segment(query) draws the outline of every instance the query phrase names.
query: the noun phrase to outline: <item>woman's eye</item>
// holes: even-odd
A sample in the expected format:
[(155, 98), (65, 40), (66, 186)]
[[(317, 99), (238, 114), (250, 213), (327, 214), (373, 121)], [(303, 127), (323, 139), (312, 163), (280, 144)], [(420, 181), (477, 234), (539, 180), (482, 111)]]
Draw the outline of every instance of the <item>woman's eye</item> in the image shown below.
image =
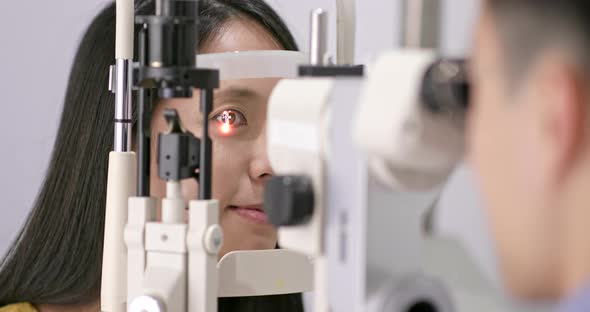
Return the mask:
[(230, 134), (235, 129), (239, 127), (247, 125), (246, 119), (242, 113), (238, 111), (229, 109), (218, 114), (214, 117), (216, 121), (219, 132), (226, 135)]

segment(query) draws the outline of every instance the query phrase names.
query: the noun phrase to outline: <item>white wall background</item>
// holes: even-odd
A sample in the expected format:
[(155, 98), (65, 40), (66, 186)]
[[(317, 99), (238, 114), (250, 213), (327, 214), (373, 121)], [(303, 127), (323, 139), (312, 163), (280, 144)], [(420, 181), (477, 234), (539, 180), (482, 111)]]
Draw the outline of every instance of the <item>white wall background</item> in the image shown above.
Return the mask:
[(44, 175), (58, 124), (70, 65), (74, 55), (77, 41), (88, 21), (103, 5), (104, 1), (92, 0), (78, 1), (72, 0), (38, 1), (0, 1), (0, 62), (2, 69), (0, 80), (0, 94), (2, 94), (2, 122), (0, 122), (0, 140), (2, 144), (0, 155), (0, 196), (2, 203), (0, 210), (0, 255), (5, 250), (20, 228), (32, 204)]
[[(0, 63), (3, 69), (0, 78), (0, 89), (3, 99), (3, 117), (0, 123), (0, 171), (3, 177), (0, 181), (0, 255), (4, 253), (22, 225), (35, 197), (47, 166), (61, 111), (63, 97), (70, 65), (80, 36), (89, 21), (108, 1), (96, 0), (8, 1), (0, 1)], [(466, 168), (461, 168), (452, 178), (449, 186), (443, 195), (436, 221), (436, 229), (443, 235), (455, 235), (461, 238), (467, 248), (492, 280), (497, 281), (494, 259), (478, 194), (473, 185), (471, 174)], [(379, 52), (396, 46), (399, 42), (400, 0), (357, 0), (357, 60), (361, 62), (368, 61)], [(442, 51), (447, 55), (461, 56), (468, 52), (474, 21), (477, 15), (480, 0), (443, 0), (443, 15), (441, 31)], [(309, 12), (312, 8), (323, 7), (335, 13), (335, 0), (268, 0), (291, 28), (301, 48), (307, 50)], [(331, 49), (335, 46), (335, 25), (333, 13), (330, 17)]]

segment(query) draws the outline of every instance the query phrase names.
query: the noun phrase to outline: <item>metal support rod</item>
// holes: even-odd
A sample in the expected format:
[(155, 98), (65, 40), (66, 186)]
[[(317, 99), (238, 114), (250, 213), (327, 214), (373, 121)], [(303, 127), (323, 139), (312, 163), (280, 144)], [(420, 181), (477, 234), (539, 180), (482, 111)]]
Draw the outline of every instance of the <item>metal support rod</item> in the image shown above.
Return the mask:
[[(138, 117), (137, 138), (138, 150), (137, 193), (139, 197), (150, 197), (150, 166), (151, 152), (150, 148), (151, 144), (151, 135), (150, 131), (152, 100), (151, 91), (142, 87), (138, 92)], [(138, 40), (139, 52), (138, 59), (141, 66), (146, 65), (147, 59), (147, 29), (145, 25), (138, 35)]]
[(211, 199), (212, 164), (212, 143), (209, 137), (209, 115), (213, 106), (213, 89), (202, 89), (200, 94), (201, 102), (201, 110), (203, 121), (203, 130), (201, 139), (199, 173), (199, 200), (206, 200)]
[(440, 21), (441, 7), (440, 0), (403, 0), (402, 26), (403, 32), (402, 47), (413, 48), (439, 48)]
[(336, 5), (337, 17), (336, 15), (337, 33), (337, 50), (336, 61), (338, 65), (354, 65), (356, 34), (356, 9), (355, 0), (337, 0)]
[(131, 60), (123, 59), (117, 59), (115, 69), (115, 115), (114, 124), (115, 128), (114, 139), (114, 152), (127, 152), (131, 151), (132, 133), (132, 103), (131, 105), (132, 97), (131, 79), (132, 71)]
[(164, 1), (167, 1), (165, 0), (156, 0), (155, 5), (155, 12), (157, 16), (162, 16), (164, 11)]
[(150, 153), (151, 139), (150, 127), (151, 113), (151, 109), (153, 102), (151, 89), (140, 88), (138, 94), (138, 104), (139, 112), (137, 140), (138, 144), (138, 160), (137, 193), (139, 197), (150, 197), (150, 165), (151, 157)]
[(324, 65), (324, 59), (326, 55), (327, 51), (327, 13), (322, 9), (315, 9), (311, 15), (310, 42), (310, 65)]

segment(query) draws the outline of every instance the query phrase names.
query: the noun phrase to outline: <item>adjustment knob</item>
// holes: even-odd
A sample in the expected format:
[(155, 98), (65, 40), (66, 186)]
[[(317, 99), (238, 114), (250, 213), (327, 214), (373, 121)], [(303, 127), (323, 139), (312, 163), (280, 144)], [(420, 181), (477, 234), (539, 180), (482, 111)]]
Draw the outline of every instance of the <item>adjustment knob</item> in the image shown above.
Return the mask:
[(303, 176), (275, 176), (270, 179), (265, 188), (265, 209), (271, 223), (276, 226), (291, 226), (304, 224), (310, 219), (313, 214), (314, 206), (314, 194), (312, 181), (309, 177)]

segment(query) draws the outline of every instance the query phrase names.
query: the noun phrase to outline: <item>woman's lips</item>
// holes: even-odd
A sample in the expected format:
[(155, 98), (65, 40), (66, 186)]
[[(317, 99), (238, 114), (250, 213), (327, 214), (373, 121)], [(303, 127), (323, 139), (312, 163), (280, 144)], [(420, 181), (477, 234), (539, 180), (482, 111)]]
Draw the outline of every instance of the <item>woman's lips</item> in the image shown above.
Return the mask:
[(267, 216), (264, 211), (263, 207), (261, 206), (228, 206), (229, 209), (247, 220), (259, 224), (270, 224)]

